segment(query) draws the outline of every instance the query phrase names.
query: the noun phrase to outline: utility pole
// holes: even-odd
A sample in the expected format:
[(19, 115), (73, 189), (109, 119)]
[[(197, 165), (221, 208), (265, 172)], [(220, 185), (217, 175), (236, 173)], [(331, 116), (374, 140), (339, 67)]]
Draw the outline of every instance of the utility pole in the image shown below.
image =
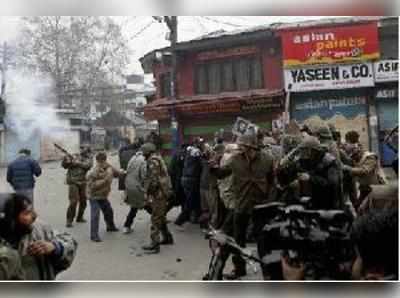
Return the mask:
[(6, 76), (8, 61), (7, 44), (5, 41), (3, 44), (2, 58), (1, 71), (1, 97), (4, 101), (5, 92), (6, 88)]
[[(168, 27), (170, 31), (170, 36), (172, 60), (172, 65), (170, 85), (170, 101), (176, 101), (178, 96), (177, 91), (177, 57), (176, 46), (178, 39), (178, 21), (177, 16), (164, 16), (164, 20)], [(179, 132), (178, 128), (179, 126), (177, 118), (176, 111), (175, 103), (173, 103), (171, 107), (171, 122), (172, 144), (173, 145), (172, 152), (174, 155), (179, 149), (180, 142), (179, 137)]]
[(8, 61), (7, 44), (5, 41), (3, 44), (3, 54), (1, 66), (1, 83), (0, 104), (0, 123), (3, 123), (6, 111), (5, 99), (6, 83), (6, 76), (8, 65)]

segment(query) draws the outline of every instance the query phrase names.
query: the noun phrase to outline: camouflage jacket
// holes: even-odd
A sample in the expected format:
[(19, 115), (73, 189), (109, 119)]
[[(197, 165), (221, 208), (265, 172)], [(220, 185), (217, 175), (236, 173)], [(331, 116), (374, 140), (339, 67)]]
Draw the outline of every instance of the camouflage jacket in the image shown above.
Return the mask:
[[(54, 280), (59, 273), (69, 268), (73, 261), (77, 250), (77, 243), (69, 233), (60, 233), (52, 229), (52, 228), (37, 221), (34, 225), (32, 232), (22, 238), (18, 245), (18, 250), (20, 254), (25, 277), (28, 280)], [(36, 257), (28, 255), (27, 250), (31, 242), (38, 241), (38, 240), (51, 241), (57, 248), (54, 254), (46, 256), (36, 256)]]
[(21, 261), (18, 251), (12, 248), (4, 241), (0, 238), (0, 280), (22, 280), (26, 278), (23, 272)]
[(172, 189), (172, 185), (168, 171), (164, 161), (160, 155), (152, 155), (147, 162), (146, 177), (144, 181), (144, 191), (147, 196), (157, 197), (161, 196), (167, 198), (171, 197)]
[(86, 175), (87, 173), (93, 165), (93, 162), (91, 157), (84, 157), (80, 155), (75, 156), (75, 157), (73, 162), (70, 162), (67, 157), (64, 158), (62, 162), (62, 167), (66, 169), (67, 169), (67, 174), (66, 181), (68, 185), (74, 184), (78, 184), (78, 185), (86, 183)]
[(216, 175), (220, 178), (225, 178), (232, 174), (232, 184), (234, 192), (234, 207), (236, 212), (243, 213), (249, 213), (253, 210), (254, 205), (268, 200), (274, 179), (273, 160), (272, 156), (262, 151), (258, 151), (256, 157), (251, 161), (247, 160), (246, 156), (241, 153), (235, 154), (229, 159), (225, 165), (216, 170)]

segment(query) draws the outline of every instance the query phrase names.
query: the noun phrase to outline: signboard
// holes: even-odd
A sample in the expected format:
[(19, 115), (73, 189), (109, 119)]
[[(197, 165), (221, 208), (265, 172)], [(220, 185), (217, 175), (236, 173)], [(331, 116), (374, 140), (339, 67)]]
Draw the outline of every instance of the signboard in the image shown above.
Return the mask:
[(255, 46), (242, 46), (244, 47), (239, 47), (221, 50), (216, 50), (201, 52), (197, 54), (196, 59), (200, 61), (202, 60), (206, 60), (224, 58), (229, 57), (246, 55), (258, 53), (259, 49)]
[(381, 88), (383, 89), (378, 89), (376, 92), (376, 99), (390, 99), (397, 100), (398, 96), (398, 89), (394, 88)]
[(398, 81), (399, 76), (398, 69), (398, 60), (381, 60), (383, 61), (375, 62), (374, 64), (374, 68), (375, 82), (385, 82)]
[(352, 25), (318, 28), (290, 29), (281, 31), (283, 47), (283, 53), (284, 67), (290, 67), (302, 65), (318, 64), (339, 63), (350, 61), (360, 61), (378, 59), (380, 55), (379, 54), (378, 31), (376, 22)]
[(294, 69), (285, 69), (285, 87), (288, 91), (291, 84), (290, 92), (298, 92), (318, 90), (340, 89), (366, 87), (374, 86), (373, 68), (371, 63), (361, 63), (363, 64), (343, 65), (313, 66), (304, 68)]
[(243, 135), (247, 133), (252, 133), (256, 134), (258, 130), (258, 126), (250, 122), (250, 121), (240, 117), (237, 117), (237, 119), (233, 126), (232, 131), (233, 134), (237, 136)]

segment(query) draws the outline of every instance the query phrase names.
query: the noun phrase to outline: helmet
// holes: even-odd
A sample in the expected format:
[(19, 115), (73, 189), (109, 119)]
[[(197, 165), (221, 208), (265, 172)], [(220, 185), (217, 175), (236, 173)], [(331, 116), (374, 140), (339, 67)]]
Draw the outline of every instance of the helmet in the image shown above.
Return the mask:
[(149, 154), (156, 152), (156, 148), (154, 144), (150, 143), (146, 143), (142, 145), (140, 149), (144, 155)]
[(300, 143), (299, 148), (308, 149), (320, 150), (321, 149), (321, 145), (319, 141), (316, 137), (310, 136), (306, 136), (303, 141)]
[(301, 142), (302, 140), (301, 136), (295, 135), (285, 135), (282, 139), (281, 144), (282, 142), (282, 149), (285, 155), (286, 154), (288, 153), (297, 147)]
[(237, 144), (240, 145), (247, 147), (253, 148), (254, 149), (258, 149), (258, 143), (257, 136), (254, 134), (243, 134), (238, 137)]
[(332, 134), (328, 126), (323, 125), (318, 128), (317, 134), (319, 139), (332, 139)]

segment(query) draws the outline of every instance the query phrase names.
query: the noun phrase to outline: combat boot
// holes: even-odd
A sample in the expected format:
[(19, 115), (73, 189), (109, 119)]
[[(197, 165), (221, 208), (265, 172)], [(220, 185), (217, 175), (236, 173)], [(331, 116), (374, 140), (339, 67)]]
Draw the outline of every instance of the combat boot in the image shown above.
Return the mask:
[(163, 224), (161, 231), (162, 239), (160, 243), (162, 245), (170, 245), (174, 244), (174, 240), (172, 235), (169, 230), (167, 224)]
[(152, 242), (148, 245), (142, 246), (142, 249), (146, 251), (147, 254), (156, 254), (160, 252), (160, 244), (156, 242)]
[(160, 245), (172, 245), (174, 244), (174, 240), (172, 234), (168, 232), (168, 233), (163, 234), (163, 238), (160, 243)]

